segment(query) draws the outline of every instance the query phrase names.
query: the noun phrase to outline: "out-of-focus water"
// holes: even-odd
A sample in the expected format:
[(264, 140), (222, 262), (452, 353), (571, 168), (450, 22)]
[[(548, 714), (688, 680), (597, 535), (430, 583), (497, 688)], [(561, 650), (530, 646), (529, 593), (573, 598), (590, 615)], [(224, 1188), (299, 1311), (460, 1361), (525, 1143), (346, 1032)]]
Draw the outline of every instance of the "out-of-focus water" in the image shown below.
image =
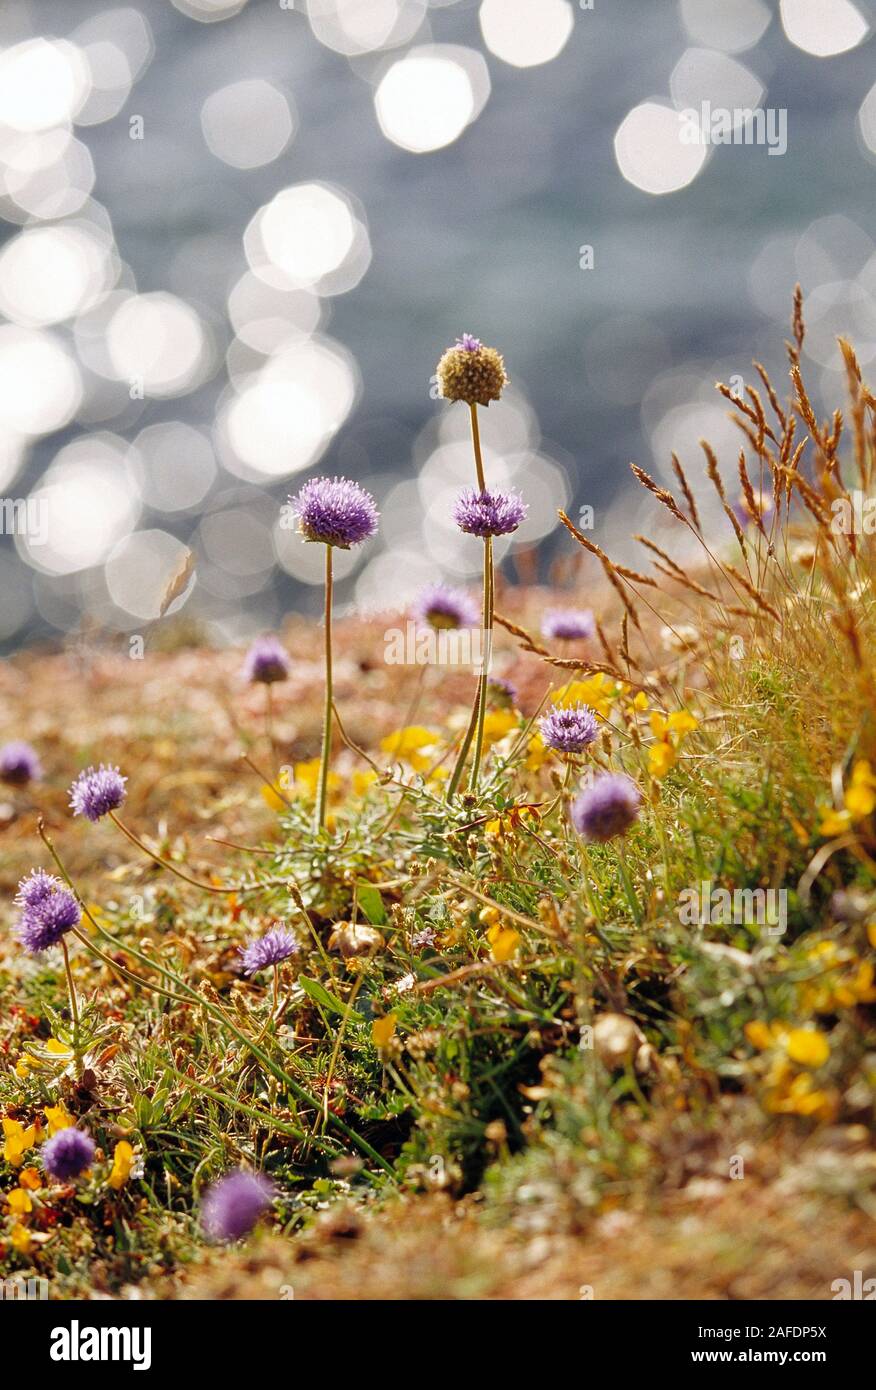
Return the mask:
[[(274, 626), (289, 607), (316, 608), (319, 561), (277, 520), (285, 495), (314, 470), (345, 473), (375, 490), (385, 517), (380, 539), (359, 556), (341, 557), (341, 600), (366, 606), (388, 605), (409, 587), (442, 574), (463, 583), (478, 570), (479, 548), (445, 521), (449, 499), (468, 480), (465, 409), (435, 400), (431, 379), (439, 353), (465, 329), (504, 351), (513, 387), (484, 421), (488, 472), (525, 493), (533, 506), (524, 538), (544, 545), (545, 556), (560, 542), (552, 529), (555, 505), (595, 507), (594, 535), (615, 551), (642, 519), (628, 460), (660, 473), (673, 446), (696, 473), (698, 438), (713, 437), (730, 474), (736, 441), (711, 385), (716, 378), (749, 380), (757, 356), (786, 388), (782, 347), (794, 284), (800, 278), (813, 331), (806, 367), (825, 410), (841, 386), (831, 339), (849, 331), (866, 365), (876, 356), (876, 95), (872, 41), (820, 58), (790, 42), (776, 5), (740, 0), (735, 19), (709, 28), (710, 0), (596, 0), (592, 11), (571, 4), (572, 32), (556, 57), (531, 68), (511, 65), (492, 53), (471, 0), (426, 9), (411, 2), (407, 42), (349, 58), (315, 37), (303, 1), (251, 0), (235, 16), (198, 23), (166, 0), (141, 0), (130, 7), (81, 0), (4, 0), (0, 49), (40, 36), (72, 40), (110, 71), (100, 37), (139, 33), (130, 11), (147, 21), (152, 51), (115, 116), (73, 129), (95, 169), (90, 198), (65, 218), (15, 205), (15, 169), (38, 157), (0, 129), (7, 242), (26, 228), (81, 224), (98, 229), (117, 260), (103, 298), (59, 322), (33, 322), (31, 296), (6, 285), (0, 259), (0, 374), (11, 361), (8, 390), (0, 382), (0, 424), (13, 443), (0, 450), (5, 499), (47, 498), (47, 536), (0, 536), (0, 639), (7, 646), (76, 628), (87, 618), (119, 634), (146, 630), (166, 579), (190, 546), (198, 564), (186, 611), (203, 619), (218, 640)], [(787, 113), (787, 152), (775, 157), (760, 145), (717, 146), (690, 184), (660, 196), (641, 190), (620, 172), (614, 136), (634, 107), (650, 100), (683, 107), (691, 93), (720, 107), (723, 94), (763, 88), (759, 105)], [(467, 51), (431, 50), (451, 66), (437, 71), (439, 117), (459, 100), (452, 78), (470, 67), (481, 111), (455, 140), (427, 154), (402, 149), (383, 133), (375, 111), (375, 93), (389, 69), (421, 45), (456, 45)], [(207, 148), (203, 103), (233, 83), (267, 82), (286, 98), (295, 132), (278, 156), (258, 168), (234, 168)], [(276, 224), (272, 285), (249, 275), (244, 234), (257, 213), (283, 189), (328, 184), (338, 197), (315, 246), (296, 242), (306, 200)], [(270, 152), (273, 125), (283, 144), (283, 103), (263, 106), (264, 86), (233, 93), (213, 106), (218, 139)], [(288, 288), (307, 256), (331, 260), (325, 244), (353, 226), (358, 240), (314, 290)], [(46, 343), (70, 355), (81, 400), (65, 420), (63, 368), (36, 350)], [(6, 262), (8, 279), (41, 274), (35, 261)], [(178, 363), (179, 392), (167, 396), (161, 363)], [(659, 173), (662, 157), (647, 141), (634, 153)], [(31, 432), (21, 432), (21, 400), (32, 390)], [(824, 14), (843, 24), (845, 0), (824, 0)], [(181, 300), (196, 319), (162, 314)], [(310, 5), (316, 26), (329, 0)], [(855, 9), (868, 23), (873, 9), (857, 0)]]

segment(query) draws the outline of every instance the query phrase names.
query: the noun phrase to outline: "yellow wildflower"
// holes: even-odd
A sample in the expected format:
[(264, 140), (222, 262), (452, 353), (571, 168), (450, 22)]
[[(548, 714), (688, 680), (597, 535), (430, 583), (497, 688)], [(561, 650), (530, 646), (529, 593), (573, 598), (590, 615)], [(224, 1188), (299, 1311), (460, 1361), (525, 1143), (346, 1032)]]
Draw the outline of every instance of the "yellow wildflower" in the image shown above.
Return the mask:
[(503, 926), (498, 922), (487, 931), (487, 939), (490, 945), (491, 955), (494, 961), (498, 963), (505, 963), (512, 959), (518, 949), (521, 939), (520, 934), (512, 929)]
[(773, 1045), (775, 1038), (773, 1030), (769, 1024), (759, 1020), (754, 1020), (747, 1023), (744, 1028), (745, 1035), (749, 1042), (760, 1051), (766, 1050)]
[(32, 1238), (30, 1233), (26, 1227), (18, 1222), (13, 1228), (10, 1239), (14, 1249), (21, 1255), (26, 1255), (30, 1252), (32, 1244)]
[(673, 768), (677, 759), (676, 751), (671, 743), (661, 741), (650, 746), (648, 750), (648, 769), (652, 777), (659, 781)]
[(604, 673), (599, 672), (585, 680), (572, 680), (559, 690), (553, 698), (554, 705), (559, 708), (570, 707), (582, 703), (594, 709), (596, 713), (604, 717), (609, 713), (612, 704), (627, 688), (624, 684), (613, 680)]
[(511, 711), (496, 710), (487, 712), (484, 721), (484, 740), (487, 747), (499, 741), (518, 726), (517, 718)]
[(26, 1188), (33, 1191), (39, 1190), (42, 1184), (41, 1176), (38, 1170), (32, 1167), (24, 1167), (19, 1174), (19, 1184), (22, 1188)]
[(26, 1079), (30, 1072), (32, 1064), (29, 1058), (22, 1056), (17, 1060), (15, 1068), (15, 1075), (20, 1079)]
[(21, 1216), (30, 1213), (33, 1209), (33, 1204), (30, 1196), (28, 1192), (20, 1187), (18, 1187), (8, 1194), (5, 1199), (11, 1211), (17, 1216)]
[(785, 1048), (790, 1059), (800, 1065), (815, 1068), (822, 1066), (830, 1057), (830, 1047), (826, 1037), (819, 1030), (812, 1028), (796, 1028), (789, 1032), (785, 1041)]
[(374, 1046), (378, 1048), (385, 1048), (395, 1034), (397, 1019), (397, 1014), (391, 1013), (372, 1021), (371, 1035)]
[(819, 832), (822, 836), (833, 836), (842, 834), (858, 822), (870, 816), (876, 808), (876, 778), (868, 760), (857, 760), (853, 766), (848, 785), (843, 794), (843, 808), (839, 810), (826, 810), (822, 815)]
[[(393, 732), (382, 739), (380, 745), (381, 750), (399, 760), (406, 762), (416, 771), (426, 771), (435, 760), (435, 750), (440, 738), (435, 732), (422, 726), (413, 725)], [(424, 755), (423, 749), (431, 750), (431, 756)]]
[(37, 1126), (33, 1125), (27, 1128), (19, 1121), (4, 1118), (2, 1122), (5, 1139), (3, 1156), (12, 1167), (19, 1167), (23, 1163), (24, 1153), (37, 1142)]
[(44, 1111), (48, 1124), (48, 1133), (50, 1138), (61, 1130), (73, 1126), (75, 1122), (74, 1118), (68, 1113), (62, 1099), (56, 1107), (44, 1107)]
[(280, 812), (287, 808), (287, 803), (277, 790), (271, 785), (263, 784), (261, 788), (261, 796), (272, 811)]
[(648, 709), (648, 700), (644, 691), (639, 691), (633, 699), (631, 703), (633, 708), (640, 713), (645, 713)]
[[(295, 764), (294, 769), (295, 789), (306, 799), (314, 799), (317, 791), (320, 767), (320, 758), (315, 758), (306, 762)], [(327, 787), (329, 792), (337, 791), (341, 784), (341, 780), (338, 774), (330, 771), (328, 776)]]
[(133, 1163), (134, 1151), (131, 1145), (126, 1140), (121, 1140), (115, 1145), (112, 1170), (108, 1179), (109, 1186), (117, 1190), (121, 1188), (130, 1176)]
[(361, 797), (365, 795), (367, 791), (378, 779), (377, 773), (372, 769), (354, 771), (352, 778), (352, 789), (355, 795)]
[(503, 840), (507, 835), (512, 835), (528, 821), (537, 824), (539, 820), (539, 812), (536, 806), (529, 804), (524, 804), (511, 807), (500, 816), (490, 820), (485, 825), (485, 833)]

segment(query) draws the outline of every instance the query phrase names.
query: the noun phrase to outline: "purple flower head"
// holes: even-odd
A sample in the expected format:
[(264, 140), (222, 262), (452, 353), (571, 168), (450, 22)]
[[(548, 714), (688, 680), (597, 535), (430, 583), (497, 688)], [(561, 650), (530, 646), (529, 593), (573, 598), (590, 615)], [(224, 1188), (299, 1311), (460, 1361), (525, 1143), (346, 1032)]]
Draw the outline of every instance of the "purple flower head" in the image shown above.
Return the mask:
[(40, 870), (35, 870), (20, 882), (16, 901), (22, 909), (15, 932), (19, 941), (30, 952), (39, 953), (58, 943), (67, 931), (78, 925), (81, 919), (81, 911), (75, 896), (59, 879)]
[(484, 538), (494, 536), (509, 534), (516, 530), (526, 516), (528, 508), (519, 496), (497, 492), (465, 490), (456, 500), (453, 510), (453, 519), (462, 531)]
[(457, 347), (468, 352), (475, 352), (480, 351), (482, 344), (480, 340), (467, 333), (463, 333), (461, 337), (457, 338), (456, 343)]
[(37, 753), (27, 742), (15, 740), (0, 747), (0, 779), (12, 785), (26, 785), (28, 782), (41, 779), (42, 769)]
[(576, 610), (550, 609), (543, 616), (541, 630), (542, 636), (549, 640), (587, 640), (593, 637), (595, 630), (595, 624), (592, 612), (588, 610)]
[(570, 818), (575, 829), (584, 839), (592, 841), (606, 841), (625, 832), (637, 818), (642, 800), (641, 794), (635, 783), (625, 774), (600, 773), (589, 782), (571, 804)]
[(294, 497), (288, 499), (298, 519), (299, 529), (306, 540), (347, 549), (372, 537), (377, 531), (379, 514), (373, 497), (356, 483), (344, 478), (319, 477), (308, 481)]
[(212, 1239), (222, 1241), (234, 1241), (248, 1234), (274, 1198), (274, 1186), (263, 1176), (235, 1169), (215, 1183), (207, 1192), (202, 1203), (201, 1222), (205, 1233)]
[(594, 742), (598, 733), (598, 725), (594, 711), (581, 703), (565, 708), (556, 707), (548, 714), (539, 720), (539, 729), (544, 743), (554, 750), (565, 753), (578, 753)]
[(54, 1179), (67, 1180), (76, 1177), (89, 1167), (93, 1161), (95, 1152), (95, 1143), (87, 1132), (71, 1126), (61, 1130), (44, 1144), (41, 1151), (44, 1168)]
[(487, 691), (494, 704), (501, 708), (513, 708), (516, 704), (518, 693), (513, 683), (499, 676), (489, 676), (487, 686)]
[(285, 650), (277, 638), (271, 635), (264, 635), (255, 639), (246, 655), (242, 675), (249, 681), (269, 684), (287, 679), (290, 671), (290, 660)]
[(476, 626), (479, 621), (479, 608), (465, 591), (441, 584), (436, 584), (423, 589), (416, 599), (412, 609), (412, 615), (415, 620), (436, 629), (456, 629)]
[(75, 815), (83, 815), (93, 822), (120, 806), (126, 797), (125, 784), (127, 778), (121, 775), (117, 767), (105, 766), (102, 762), (97, 770), (92, 766), (79, 774), (70, 789), (70, 804)]
[(65, 886), (59, 878), (40, 869), (34, 869), (24, 878), (19, 883), (15, 901), (21, 906), (29, 908), (38, 906), (43, 902), (53, 893), (59, 890), (64, 890)]
[(260, 937), (252, 940), (244, 947), (240, 948), (240, 952), (244, 974), (250, 976), (265, 968), (276, 965), (300, 952), (300, 944), (291, 932), (283, 928), (273, 928)]

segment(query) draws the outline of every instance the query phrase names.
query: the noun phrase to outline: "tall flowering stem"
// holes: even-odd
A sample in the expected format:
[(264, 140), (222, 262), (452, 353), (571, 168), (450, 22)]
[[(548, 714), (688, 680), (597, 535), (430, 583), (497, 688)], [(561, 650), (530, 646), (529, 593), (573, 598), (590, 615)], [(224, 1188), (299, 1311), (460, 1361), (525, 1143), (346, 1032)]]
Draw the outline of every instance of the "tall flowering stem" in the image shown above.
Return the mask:
[(327, 544), (325, 548), (325, 607), (324, 626), (325, 696), (321, 755), (317, 788), (314, 824), (315, 831), (319, 833), (325, 826), (332, 734), (333, 677), (332, 656), (333, 563), (333, 547)]
[(496, 503), (509, 501), (492, 496), (487, 492), (482, 456), (477, 408), (499, 400), (508, 380), (502, 354), (465, 332), (443, 355), (438, 364), (437, 375), (442, 397), (448, 401), (465, 401), (470, 409), (471, 428), (478, 492), (457, 503), (456, 519), (462, 530), (481, 536), (484, 542), (483, 583), (483, 662), (469, 724), (447, 790), (448, 801), (456, 795), (473, 739), (475, 746), (469, 784), (473, 792), (477, 788), (483, 745), (493, 621), (494, 581), (492, 536), (512, 530), (522, 517), (506, 528), (496, 513)]
[[(469, 723), (447, 790), (447, 800), (451, 799), (456, 795), (471, 745), (476, 733), (474, 760), (470, 780), (471, 789), (476, 790), (482, 750), (493, 620), (493, 562), (492, 537), (486, 536), (484, 540), (482, 625), (484, 646), (482, 666)], [(470, 402), (471, 432), (479, 493), (485, 493), (486, 486), (481, 447), (477, 403)]]
[(333, 582), (332, 551), (335, 546), (348, 550), (371, 538), (377, 531), (379, 514), (373, 497), (356, 483), (345, 478), (311, 478), (289, 502), (298, 519), (298, 528), (305, 541), (325, 544), (326, 548), (325, 579), (325, 698), (322, 749), (314, 821), (315, 832), (319, 833), (325, 826), (332, 725), (332, 594)]

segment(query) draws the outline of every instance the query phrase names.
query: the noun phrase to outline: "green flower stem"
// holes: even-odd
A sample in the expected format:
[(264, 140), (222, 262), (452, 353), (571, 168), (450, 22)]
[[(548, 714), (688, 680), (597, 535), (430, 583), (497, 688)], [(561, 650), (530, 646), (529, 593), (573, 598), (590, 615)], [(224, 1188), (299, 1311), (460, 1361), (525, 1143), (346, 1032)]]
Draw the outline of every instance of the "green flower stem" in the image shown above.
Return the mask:
[(494, 596), (494, 582), (492, 537), (486, 537), (484, 541), (483, 596), (483, 633), (484, 649), (482, 653), (482, 667), (478, 685), (475, 745), (469, 784), (469, 789), (476, 793), (483, 749), (484, 728), (487, 704), (489, 672), (491, 660)]
[(317, 792), (314, 827), (317, 834), (325, 827), (332, 731), (332, 692), (333, 684), (332, 661), (332, 620), (333, 578), (332, 545), (326, 545), (325, 579), (325, 699), (322, 747)]
[[(488, 672), (486, 664), (479, 679), (469, 723), (446, 793), (446, 801), (452, 800), (458, 789), (472, 742), (476, 736), (475, 752), (470, 781), (470, 790), (476, 790), (483, 745), (483, 734), (486, 705)], [(490, 658), (493, 620), (494, 584), (492, 537), (484, 539), (483, 598), (483, 621), (484, 635)], [(476, 403), (470, 403), (472, 441), (478, 486), (481, 492), (487, 491), (481, 447), (478, 416)]]
[(143, 841), (120, 820), (114, 811), (109, 811), (109, 816), (113, 823), (126, 837), (131, 842), (155, 863), (168, 870), (183, 881), (204, 891), (219, 894), (253, 891), (261, 886), (256, 883), (251, 885), (239, 884), (219, 886), (206, 883), (187, 874), (171, 862), (150, 849)]

